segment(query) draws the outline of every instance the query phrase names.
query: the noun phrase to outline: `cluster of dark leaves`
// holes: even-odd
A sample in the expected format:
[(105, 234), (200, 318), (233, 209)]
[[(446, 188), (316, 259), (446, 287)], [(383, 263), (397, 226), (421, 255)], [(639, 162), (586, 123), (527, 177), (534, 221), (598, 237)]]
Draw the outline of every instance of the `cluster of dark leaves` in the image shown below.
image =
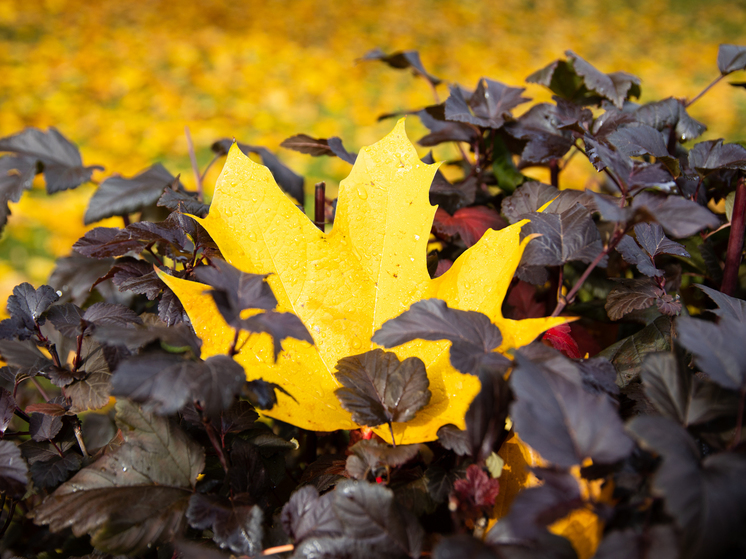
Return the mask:
[[(581, 320), (547, 331), (543, 339), (505, 356), (497, 351), (504, 339), (498, 327), (480, 313), (449, 308), (442, 300), (426, 299), (383, 325), (371, 339), (382, 348), (338, 361), (336, 396), (357, 423), (371, 427), (413, 420), (430, 400), (432, 389), (423, 363), (416, 357), (401, 361), (389, 349), (416, 339), (446, 342), (453, 368), (479, 378), (482, 388), (465, 415), (465, 428), (446, 424), (435, 442), (390, 446), (367, 430), (315, 434), (277, 422), (268, 427), (255, 410), (272, 408), (284, 387), (259, 380), (249, 383), (234, 357), (250, 335), (270, 335), (276, 359), (287, 337), (314, 342), (297, 316), (281, 312), (264, 276), (243, 273), (222, 260), (217, 245), (190, 215), (205, 216), (210, 207), (159, 164), (131, 178), (112, 176), (100, 183), (85, 215), (86, 224), (121, 215), (123, 228), (92, 228), (59, 263), (45, 286), (18, 285), (8, 301), (8, 317), (0, 328), (0, 487), (2, 551), (28, 557), (81, 556), (212, 557), (255, 556), (273, 547), (299, 557), (576, 558), (572, 543), (550, 531), (554, 523), (577, 511), (593, 512), (603, 524), (603, 537), (594, 557), (737, 557), (746, 553), (744, 410), (746, 399), (746, 310), (743, 269), (729, 240), (744, 228), (746, 151), (741, 144), (707, 141), (691, 144), (706, 128), (687, 114), (687, 102), (675, 98), (639, 105), (640, 79), (623, 72), (603, 73), (571, 51), (527, 79), (552, 90), (554, 102), (535, 104), (517, 118), (512, 111), (529, 101), (520, 89), (483, 77), (472, 90), (453, 84), (446, 100), (412, 112), (429, 130), (420, 145), (459, 144), (462, 179), (449, 181), (439, 171), (431, 186), (431, 201), (438, 204), (428, 265), (436, 277), (487, 231), (522, 221), (522, 237), (532, 236), (502, 310), (508, 319), (529, 319), (567, 312)], [(8, 201), (16, 201), (41, 172), (50, 194), (89, 181), (95, 168), (84, 166), (77, 148), (58, 132), (29, 129), (0, 141), (0, 219), (6, 223)], [(177, 298), (158, 277), (163, 273), (204, 283), (226, 323), (237, 333), (224, 354), (205, 356)], [(220, 140), (211, 146), (217, 160), (233, 148), (259, 157), (287, 193), (302, 205), (305, 181), (264, 148)], [(511, 475), (535, 476), (540, 482), (512, 496), (501, 494), (506, 448), (518, 437), (542, 455), (542, 467), (524, 467), (511, 458)], [(559, 190), (563, 169), (574, 156), (586, 157), (603, 176), (603, 193)], [(336, 156), (353, 165), (356, 158), (337, 137), (321, 139), (298, 133), (282, 145), (313, 156)], [(375, 49), (362, 58), (413, 72), (434, 90), (444, 82), (426, 70), (416, 50), (389, 54)], [(722, 44), (717, 63), (721, 76), (746, 69), (746, 48)], [(549, 168), (552, 185), (536, 182), (522, 172), (529, 167)], [(706, 207), (725, 198), (727, 223)], [(605, 488), (601, 493), (586, 490), (590, 482)]]

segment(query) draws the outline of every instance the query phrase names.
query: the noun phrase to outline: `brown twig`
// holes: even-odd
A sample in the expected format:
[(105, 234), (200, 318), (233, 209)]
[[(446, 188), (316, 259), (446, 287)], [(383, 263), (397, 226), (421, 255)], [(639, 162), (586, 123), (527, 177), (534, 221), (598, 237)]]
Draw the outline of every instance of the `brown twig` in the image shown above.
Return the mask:
[(591, 263), (575, 284), (569, 293), (564, 297), (560, 296), (556, 306), (551, 316), (556, 317), (562, 312), (567, 304), (571, 304), (578, 292), (593, 270), (616, 246), (621, 240), (625, 233), (625, 230), (620, 229), (615, 234), (610, 241), (607, 247), (602, 251), (598, 255)]
[(716, 78), (708, 85), (698, 94), (692, 99), (685, 104), (685, 108), (690, 106), (704, 95), (710, 89), (722, 80), (726, 75), (721, 75)]

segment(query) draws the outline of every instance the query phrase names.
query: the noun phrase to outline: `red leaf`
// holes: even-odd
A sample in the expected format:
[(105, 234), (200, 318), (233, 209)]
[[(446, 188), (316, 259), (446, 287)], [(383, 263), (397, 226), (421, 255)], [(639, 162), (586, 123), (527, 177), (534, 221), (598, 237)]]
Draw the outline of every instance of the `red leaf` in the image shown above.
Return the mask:
[(562, 352), (568, 357), (575, 359), (582, 357), (577, 344), (571, 335), (571, 327), (567, 324), (562, 324), (547, 331), (544, 335), (543, 340), (547, 341), (556, 349)]
[(536, 300), (536, 288), (527, 282), (522, 281), (518, 281), (511, 289), (506, 300), (507, 304), (513, 308), (510, 318), (517, 320), (529, 318), (539, 318), (545, 316), (545, 305)]
[(494, 502), (499, 492), (499, 481), (490, 477), (483, 469), (475, 464), (468, 466), (465, 479), (456, 480), (454, 484), (454, 496), (457, 501), (460, 508), (467, 510), (478, 508), (490, 508), (494, 506)]
[(435, 215), (433, 227), (437, 235), (453, 236), (458, 234), (468, 247), (473, 246), (488, 229), (500, 229), (506, 226), (504, 221), (496, 211), (484, 206), (477, 206), (458, 209), (452, 216), (439, 207)]
[(440, 276), (450, 269), (454, 261), (447, 259), (439, 259), (437, 267), (434, 276), (436, 278)]

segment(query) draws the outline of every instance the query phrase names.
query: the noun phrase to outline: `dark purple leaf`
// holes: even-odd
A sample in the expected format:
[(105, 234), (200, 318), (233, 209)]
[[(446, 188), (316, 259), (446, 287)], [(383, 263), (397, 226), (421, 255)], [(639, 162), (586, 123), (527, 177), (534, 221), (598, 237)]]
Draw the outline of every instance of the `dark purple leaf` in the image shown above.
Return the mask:
[(665, 141), (661, 132), (650, 126), (642, 124), (634, 126), (627, 126), (619, 128), (615, 131), (608, 135), (608, 141), (619, 151), (628, 156), (632, 156), (651, 155), (657, 158), (666, 158), (670, 157)]
[(338, 537), (342, 535), (342, 525), (332, 509), (332, 502), (335, 494), (330, 492), (320, 497), (318, 492), (314, 487), (306, 485), (301, 487), (292, 495), (282, 511), (281, 518), (282, 525), (285, 531), (294, 541), (296, 545), (309, 538)]
[(557, 120), (558, 127), (561, 129), (569, 129), (574, 130), (582, 134), (586, 131), (588, 126), (593, 120), (593, 113), (588, 109), (566, 100), (558, 96), (552, 96), (557, 106), (555, 113)]
[(54, 288), (48, 285), (42, 285), (39, 289), (35, 289), (31, 284), (25, 282), (13, 288), (13, 294), (7, 299), (7, 309), (11, 316), (22, 321), (25, 327), (31, 331), (35, 331), (35, 324), (43, 324), (44, 321), (42, 316), (53, 303), (57, 301), (59, 297)]
[(29, 190), (32, 186), (34, 177), (37, 169), (35, 159), (30, 157), (6, 155), (0, 158), (0, 232), (4, 227), (10, 214), (8, 202), (18, 202), (25, 190)]
[(692, 389), (692, 376), (689, 371), (679, 367), (674, 354), (661, 352), (647, 355), (643, 362), (641, 376), (644, 386), (645, 394), (651, 401), (659, 412), (683, 425), (687, 424), (687, 419)]
[(113, 243), (122, 230), (118, 228), (97, 227), (90, 230), (73, 245), (73, 250), (82, 255), (91, 258), (108, 258), (114, 256), (121, 256), (131, 251), (142, 249), (142, 244), (135, 239), (129, 239), (124, 242), (117, 242), (111, 245), (109, 243)]
[(746, 388), (746, 345), (736, 341), (746, 339), (746, 322), (732, 318), (724, 315), (717, 324), (689, 317), (679, 317), (676, 323), (678, 342), (688, 351), (693, 354), (695, 364), (716, 383), (731, 390), (741, 390)]
[(709, 296), (717, 305), (719, 309), (709, 311), (721, 317), (728, 317), (741, 322), (746, 322), (746, 301), (726, 295), (718, 291), (703, 285), (694, 284), (701, 290)]
[(221, 314), (230, 325), (239, 320), (241, 311), (251, 308), (268, 310), (276, 307), (277, 301), (269, 285), (265, 280), (267, 275), (252, 274), (246, 273), (221, 260), (214, 260), (211, 266), (203, 266), (195, 269), (196, 278), (214, 289), (208, 292), (212, 295)]
[(630, 235), (624, 235), (615, 248), (622, 256), (626, 262), (636, 266), (640, 273), (650, 277), (659, 276), (663, 276), (664, 272), (656, 268), (652, 259), (638, 244)]
[(680, 555), (678, 537), (671, 525), (656, 525), (647, 528), (641, 533), (634, 529), (607, 533), (599, 545), (593, 559), (679, 559)]
[(338, 485), (334, 492), (332, 507), (341, 524), (345, 535), (367, 546), (380, 556), (405, 557), (416, 558), (420, 556), (424, 537), (424, 531), (412, 513), (397, 503), (391, 490), (381, 486), (362, 482), (344, 481)]
[(549, 469), (536, 468), (533, 473), (545, 483), (537, 487), (530, 487), (520, 492), (513, 503), (506, 521), (510, 523), (512, 532), (517, 538), (530, 540), (539, 537), (550, 524), (565, 517), (573, 510), (583, 506), (583, 502), (577, 480), (570, 474)]
[(617, 371), (617, 384), (624, 389), (630, 382), (638, 380), (645, 355), (655, 352), (671, 350), (671, 319), (665, 316), (656, 319), (642, 330), (617, 342), (600, 352), (597, 356), (606, 358), (613, 364)]
[(521, 154), (521, 161), (528, 164), (539, 165), (547, 164), (552, 161), (559, 159), (565, 155), (573, 145), (572, 139), (561, 136), (545, 134), (530, 138), (527, 144)]
[(698, 143), (689, 151), (688, 160), (689, 166), (694, 169), (701, 175), (705, 175), (710, 171), (721, 169), (735, 169), (746, 170), (746, 148), (736, 143), (727, 144), (723, 144), (723, 139), (711, 140)]
[(129, 257), (124, 257), (116, 260), (116, 264), (110, 269), (108, 273), (100, 278), (96, 283), (97, 284), (107, 279), (112, 279), (112, 283), (121, 291), (130, 291), (137, 294), (144, 294), (150, 300), (154, 300), (163, 289), (164, 285), (155, 272), (152, 264), (144, 260), (139, 260)]
[(99, 409), (109, 403), (110, 391), (110, 381), (111, 373), (103, 371), (100, 371), (87, 374), (83, 379), (73, 382), (65, 387), (66, 394), (71, 400), (71, 412), (75, 413), (79, 413), (91, 410)]
[(63, 456), (56, 454), (48, 460), (44, 461), (36, 461), (30, 467), (30, 473), (33, 481), (36, 486), (46, 489), (51, 489), (56, 487), (62, 482), (66, 481), (73, 473), (79, 471), (84, 462), (81, 455), (74, 451), (66, 451)]
[(26, 486), (29, 480), (28, 470), (28, 466), (22, 456), (20, 450), (12, 441), (0, 440), (0, 491), (10, 497), (19, 499), (23, 497), (26, 491)]
[(583, 59), (571, 51), (566, 51), (566, 55), (572, 63), (574, 71), (583, 78), (584, 83), (588, 90), (596, 93), (612, 102), (617, 108), (622, 108), (625, 99), (629, 96), (639, 96), (639, 87), (640, 79), (632, 75), (621, 72), (616, 72), (612, 74), (603, 74)]
[(746, 69), (746, 47), (729, 44), (720, 44), (719, 46), (717, 62), (719, 69), (722, 75), (726, 75), (736, 71)]
[(666, 237), (660, 225), (655, 223), (650, 224), (646, 223), (638, 223), (634, 228), (637, 241), (648, 254), (653, 257), (659, 254), (671, 254), (686, 257), (690, 257), (690, 255), (682, 245), (671, 240)]
[(699, 136), (706, 130), (706, 126), (691, 118), (688, 114), (685, 107), (679, 99), (669, 98), (660, 101), (644, 104), (635, 110), (634, 117), (637, 122), (650, 126), (660, 131), (674, 128), (678, 140), (682, 142), (691, 140)]
[(200, 201), (196, 196), (191, 193), (184, 192), (168, 188), (163, 191), (163, 193), (158, 200), (156, 205), (160, 207), (164, 207), (172, 211), (176, 211), (200, 217), (205, 217), (209, 211), (209, 206)]
[(261, 379), (257, 379), (245, 383), (242, 393), (251, 403), (255, 407), (262, 410), (271, 410), (277, 403), (277, 396), (276, 392), (279, 391), (287, 395), (292, 398), (292, 395), (279, 385), (275, 383), (271, 383)]
[(596, 463), (613, 463), (627, 456), (633, 447), (633, 443), (624, 432), (622, 423), (613, 404), (606, 395), (594, 395), (585, 390), (580, 382), (571, 382), (564, 377), (531, 362), (518, 352), (517, 357), (518, 366), (509, 379), (517, 400), (510, 407), (517, 434), (528, 444), (535, 449), (546, 459), (563, 468), (578, 464), (589, 457)]
[(114, 263), (114, 259), (104, 259), (100, 260), (79, 256), (57, 258), (56, 266), (49, 279), (49, 283), (61, 293), (60, 302), (72, 302), (79, 306), (83, 306), (91, 295), (92, 287), (98, 278), (106, 274)]
[(403, 51), (399, 51), (389, 54), (385, 53), (377, 48), (367, 52), (361, 59), (364, 60), (379, 60), (387, 64), (392, 68), (401, 69), (411, 68), (414, 73), (423, 77), (434, 86), (439, 84), (442, 80), (428, 73), (424, 68), (421, 62), (419, 52), (415, 50)]
[(196, 493), (190, 498), (187, 513), (187, 518), (191, 526), (199, 530), (211, 530), (213, 534), (213, 540), (223, 548), (227, 548), (237, 554), (253, 556), (260, 554), (262, 549), (263, 527), (264, 514), (258, 506), (246, 503), (242, 503), (237, 499), (222, 498)]
[(506, 368), (508, 359), (495, 351), (503, 341), (499, 330), (486, 315), (472, 311), (465, 311), (449, 308), (444, 301), (437, 299), (428, 299), (414, 303), (407, 311), (396, 317), (385, 322), (372, 338), (373, 342), (387, 348), (394, 347), (416, 339), (420, 339), (432, 341), (445, 340), (451, 341), (450, 354), (451, 364), (462, 373), (477, 374), (481, 369)]
[(606, 169), (613, 172), (614, 176), (623, 184), (627, 184), (630, 175), (632, 171), (632, 161), (627, 155), (615, 150), (591, 137), (587, 135), (583, 138), (586, 149), (586, 154), (596, 170), (600, 172)]
[(430, 133), (422, 137), (418, 142), (422, 147), (429, 147), (448, 142), (465, 142), (470, 143), (476, 139), (478, 135), (473, 127), (463, 123), (447, 121), (445, 119), (444, 104), (434, 106), (412, 113), (419, 117), (422, 123), (430, 132)]
[(16, 403), (12, 393), (4, 388), (0, 387), (0, 434), (4, 433), (6, 430), (15, 413), (16, 407)]
[(595, 357), (590, 359), (582, 360), (574, 362), (580, 370), (580, 375), (584, 388), (590, 392), (598, 394), (605, 393), (613, 396), (619, 394), (619, 388), (616, 383), (616, 371), (613, 365), (606, 359), (602, 357)]
[(432, 553), (433, 559), (461, 559), (465, 558), (474, 559), (498, 559), (499, 557), (492, 547), (477, 538), (465, 534), (440, 538), (435, 547)]
[(313, 339), (305, 326), (299, 318), (295, 314), (288, 312), (283, 313), (271, 311), (264, 312), (238, 321), (240, 328), (247, 331), (258, 333), (265, 332), (271, 335), (273, 340), (274, 359), (276, 360), (278, 355), (283, 348), (282, 342), (287, 338), (291, 338), (308, 342), (309, 344), (313, 344)]
[(61, 334), (67, 337), (74, 338), (79, 335), (84, 331), (86, 324), (83, 320), (84, 311), (79, 307), (73, 303), (57, 304), (51, 308), (47, 316), (48, 319)]
[(188, 322), (188, 317), (179, 299), (170, 289), (165, 288), (158, 306), (158, 317), (170, 327), (182, 322)]
[(102, 343), (112, 345), (122, 345), (135, 350), (159, 340), (163, 348), (171, 352), (183, 352), (190, 350), (195, 357), (199, 357), (201, 341), (197, 338), (189, 324), (181, 323), (170, 327), (156, 318), (150, 319), (147, 328), (125, 328), (114, 326), (110, 327), (106, 326), (97, 327), (93, 335), (94, 339)]
[(111, 392), (114, 396), (127, 398), (143, 405), (143, 410), (160, 415), (171, 415), (182, 409), (192, 395), (192, 388), (190, 384), (190, 376), (193, 372), (192, 363), (177, 355), (160, 352), (146, 352), (122, 362), (113, 373), (111, 380)]
[(108, 217), (127, 215), (141, 210), (145, 207), (155, 204), (160, 198), (165, 188), (174, 185), (179, 185), (178, 180), (160, 164), (156, 164), (129, 179), (119, 176), (112, 176), (101, 183), (91, 199), (83, 220), (86, 225), (99, 221)]
[(692, 235), (705, 228), (716, 229), (720, 226), (720, 221), (717, 216), (704, 207), (693, 201), (685, 199), (679, 196), (663, 196), (641, 191), (634, 199), (631, 207), (637, 211), (645, 210), (659, 223), (668, 234), (676, 238), (684, 238)]
[(62, 428), (62, 418), (57, 416), (52, 416), (39, 413), (33, 413), (30, 418), (29, 427), (29, 433), (32, 439), (37, 442), (47, 440), (53, 440)]
[(191, 392), (192, 398), (200, 403), (205, 415), (214, 416), (229, 408), (240, 391), (242, 385), (245, 381), (245, 372), (242, 366), (230, 357), (223, 355), (215, 355), (199, 363), (191, 363), (188, 384)]
[(446, 424), (439, 428), (437, 432), (438, 440), (444, 448), (451, 450), (459, 456), (463, 456), (471, 453), (471, 445), (466, 430), (462, 430), (452, 424)]
[(328, 139), (319, 139), (313, 138), (305, 134), (298, 134), (283, 141), (279, 146), (313, 156), (336, 156), (353, 165), (356, 159), (356, 154), (349, 153), (343, 146), (341, 139), (337, 137), (332, 137)]
[(379, 349), (339, 359), (334, 377), (344, 386), (335, 390), (335, 394), (340, 401), (343, 408), (350, 412), (354, 422), (372, 427), (386, 423), (410, 421), (430, 400), (431, 394), (424, 363), (418, 358), (412, 357), (400, 362), (396, 355)]
[[(521, 230), (521, 239), (532, 234), (542, 235), (527, 244), (521, 263), (528, 266), (557, 266), (572, 261), (592, 262), (603, 249), (599, 233), (588, 210), (579, 204), (559, 214), (543, 213), (536, 213), (531, 216), (531, 222)], [(605, 267), (606, 263), (604, 258), (598, 265)]]
[(603, 195), (587, 190), (585, 191), (592, 196), (595, 208), (600, 214), (603, 221), (620, 222), (627, 222), (632, 216), (632, 209), (624, 207), (619, 207), (619, 198)]
[(746, 474), (746, 459), (743, 455), (728, 452), (712, 455), (702, 460), (696, 444), (683, 427), (671, 420), (663, 417), (642, 417), (631, 420), (628, 429), (644, 447), (662, 456), (663, 460), (656, 473), (653, 482), (654, 491), (665, 498), (666, 509), (681, 529), (686, 558), (703, 558), (716, 557), (743, 539), (741, 528), (746, 522), (746, 486), (741, 482)]
[(653, 280), (646, 278), (641, 279), (622, 279), (616, 280), (617, 284), (612, 288), (607, 297), (605, 307), (608, 315), (611, 320), (618, 320), (625, 315), (635, 310), (646, 309), (656, 302), (656, 300), (662, 297), (665, 293)]
[(530, 100), (522, 96), (525, 88), (513, 88), (492, 80), (481, 78), (475, 91), (467, 100), (464, 95), (464, 90), (457, 86), (451, 88), (451, 94), (445, 103), (445, 120), (468, 123), (487, 128), (497, 129), (502, 127), (511, 116), (511, 109)]
[(555, 187), (545, 184), (537, 182), (527, 182), (522, 185), (510, 196), (503, 199), (502, 206), (502, 212), (508, 219), (511, 224), (521, 220), (527, 214), (534, 213), (541, 207), (558, 196), (560, 192)]
[(500, 372), (492, 372), (480, 374), (481, 390), (470, 405), (465, 416), (466, 429), (465, 435), (468, 454), (478, 461), (485, 460), (495, 449), (496, 442), (505, 436), (505, 421), (508, 415), (511, 393), (507, 383)]
[(34, 343), (29, 341), (0, 340), (0, 357), (14, 370), (16, 375), (21, 374), (32, 377), (46, 370), (53, 365), (52, 361), (39, 351)]
[(134, 325), (142, 325), (142, 321), (134, 311), (122, 305), (117, 304), (99, 303), (94, 303), (83, 313), (83, 319), (96, 326), (100, 325), (105, 326), (126, 327)]
[[(233, 494), (248, 493), (258, 502), (267, 492), (271, 491), (271, 485), (277, 482), (270, 480), (270, 474), (261, 456), (269, 457), (277, 453), (282, 459), (282, 454), (290, 448), (296, 448), (292, 444), (269, 432), (264, 435), (258, 435), (249, 442), (240, 438), (234, 438), (230, 454), (231, 467), (225, 477)], [(267, 439), (264, 445), (261, 438)]]
[(76, 187), (89, 181), (94, 170), (103, 170), (102, 166), (94, 166), (84, 167), (77, 147), (63, 136), (57, 129), (50, 127), (46, 133), (38, 129), (28, 128), (19, 133), (0, 139), (0, 151), (12, 152), (41, 162), (45, 178), (47, 193), (51, 194), (60, 191)]
[(224, 433), (239, 433), (253, 427), (256, 419), (258, 419), (258, 415), (251, 404), (243, 400), (238, 400), (229, 408), (220, 414), (220, 419), (221, 431)]
[(92, 544), (97, 548), (111, 553), (126, 554), (144, 553), (150, 546), (172, 541), (185, 527), (185, 513), (198, 476), (204, 466), (204, 453), (201, 447), (192, 442), (183, 431), (167, 420), (143, 413), (137, 407), (120, 400), (117, 404), (117, 422), (124, 435), (125, 442), (115, 450), (106, 454), (82, 470), (43, 501), (32, 513), (36, 524), (47, 524), (53, 532), (70, 527), (78, 536), (88, 533), (92, 535)]
[(393, 447), (376, 440), (362, 440), (349, 448), (350, 453), (346, 462), (346, 471), (353, 479), (366, 480), (384, 475), (391, 469), (404, 464), (416, 456), (419, 451), (419, 445), (408, 445)]

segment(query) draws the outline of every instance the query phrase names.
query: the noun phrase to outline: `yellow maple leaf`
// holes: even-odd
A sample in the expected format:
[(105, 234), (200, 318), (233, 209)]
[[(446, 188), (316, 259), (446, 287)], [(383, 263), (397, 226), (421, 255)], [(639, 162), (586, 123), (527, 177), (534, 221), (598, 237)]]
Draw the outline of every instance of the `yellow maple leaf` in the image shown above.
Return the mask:
[[(293, 312), (303, 321), (314, 339), (314, 345), (292, 339), (286, 340), (277, 362), (273, 362), (272, 341), (268, 334), (251, 334), (235, 359), (244, 366), (248, 380), (259, 379), (279, 384), (293, 396), (278, 394), (278, 404), (265, 415), (308, 429), (324, 431), (358, 428), (333, 393), (339, 386), (333, 375), (338, 359), (372, 350), (371, 336), (386, 320), (396, 317), (420, 299), (441, 298), (452, 308), (484, 312), (499, 328), (504, 339), (499, 352), (530, 343), (543, 331), (568, 320), (560, 317), (512, 321), (501, 316), (502, 302), (526, 244), (519, 239), (522, 222), (498, 231), (489, 230), (478, 243), (461, 255), (445, 275), (431, 280), (426, 269), (426, 248), (436, 207), (429, 205), (429, 188), (438, 165), (422, 163), (406, 135), (402, 119), (390, 134), (376, 144), (362, 149), (348, 178), (341, 182), (333, 231), (324, 234), (281, 192), (268, 169), (245, 156), (234, 144), (216, 186), (209, 216), (198, 220), (214, 239), (227, 261), (247, 273), (271, 274), (268, 280), (278, 300), (278, 311)], [(417, 340), (393, 349), (400, 359), (417, 355), (426, 365), (432, 398), (411, 422), (393, 424), (397, 444), (408, 444), (436, 440), (439, 427), (451, 423), (463, 429), (465, 412), (480, 388), (478, 378), (455, 371), (449, 362), (448, 343)], [(179, 298), (202, 341), (204, 357), (227, 352), (234, 335), (217, 310), (204, 285), (159, 274)], [(389, 428), (377, 428), (376, 432), (391, 443)]]

